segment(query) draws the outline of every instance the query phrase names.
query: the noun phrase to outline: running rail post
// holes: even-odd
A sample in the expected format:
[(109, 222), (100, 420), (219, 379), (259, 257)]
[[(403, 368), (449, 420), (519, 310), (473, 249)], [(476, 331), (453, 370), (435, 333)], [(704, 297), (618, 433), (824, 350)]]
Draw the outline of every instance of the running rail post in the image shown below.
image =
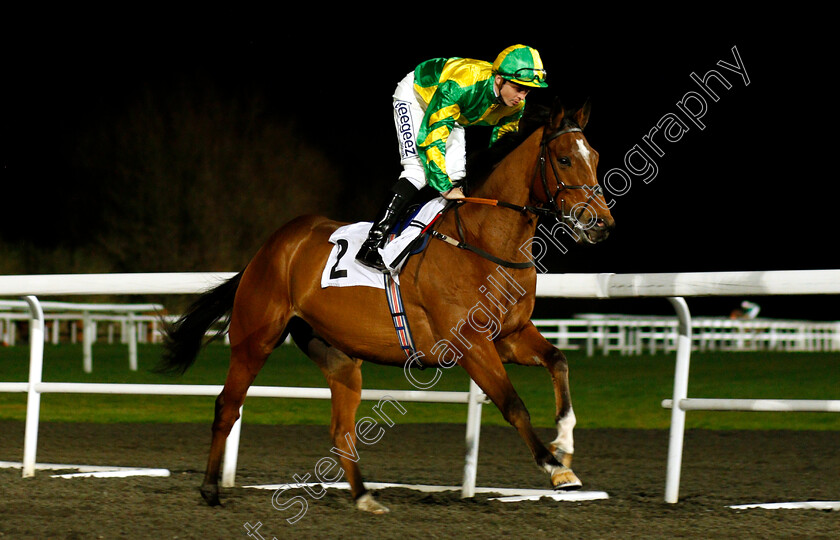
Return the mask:
[(679, 487), (684, 438), (685, 412), (679, 405), (687, 396), (687, 391), (692, 340), (691, 316), (686, 301), (681, 297), (669, 297), (668, 299), (676, 311), (678, 318), (678, 338), (673, 393), (673, 402), (667, 463), (665, 498), (665, 503), (678, 503)]
[(22, 474), (23, 478), (35, 476), (35, 469), (37, 444), (39, 424), (40, 402), (40, 394), (36, 386), (41, 383), (43, 367), (44, 335), (44, 314), (40, 303), (35, 296), (24, 296), (31, 312), (30, 329), (30, 360), (29, 381), (27, 393), (27, 408), (25, 424), (24, 451), (22, 466)]
[(464, 470), (462, 490), (462, 498), (472, 498), (475, 494), (475, 490), (477, 467), (478, 452), (480, 436), (482, 404), (486, 397), (476, 383), (470, 378), (470, 387), (468, 401), (468, 412), (466, 434), (466, 450)]
[(93, 322), (91, 318), (90, 312), (86, 310), (83, 313), (82, 319), (83, 353), (83, 368), (85, 373), (92, 373), (92, 363), (93, 359), (92, 352), (92, 346), (94, 339), (94, 331)]
[(128, 315), (127, 327), (128, 331), (128, 343), (129, 369), (132, 371), (137, 371), (138, 367), (137, 359), (138, 357), (137, 345), (138, 339), (138, 325), (133, 312), (128, 314)]

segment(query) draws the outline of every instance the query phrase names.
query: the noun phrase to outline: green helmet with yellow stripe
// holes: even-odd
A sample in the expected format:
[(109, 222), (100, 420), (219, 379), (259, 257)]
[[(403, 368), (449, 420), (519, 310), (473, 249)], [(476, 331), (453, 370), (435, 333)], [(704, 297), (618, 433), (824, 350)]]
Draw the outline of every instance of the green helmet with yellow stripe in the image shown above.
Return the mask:
[(546, 73), (540, 56), (536, 49), (519, 44), (508, 47), (498, 55), (492, 67), (494, 73), (509, 81), (526, 86), (540, 88), (548, 87), (545, 81)]

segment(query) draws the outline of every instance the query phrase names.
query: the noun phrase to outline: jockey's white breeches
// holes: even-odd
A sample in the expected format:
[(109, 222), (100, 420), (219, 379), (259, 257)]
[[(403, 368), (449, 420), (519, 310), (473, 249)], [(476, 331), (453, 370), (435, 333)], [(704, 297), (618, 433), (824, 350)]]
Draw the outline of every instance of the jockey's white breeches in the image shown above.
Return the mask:
[[(394, 118), (399, 145), (401, 165), (404, 169), (399, 178), (406, 178), (419, 190), (428, 184), (422, 162), (418, 152), (418, 140), (417, 135), (426, 110), (426, 104), (420, 100), (414, 90), (414, 74), (412, 70), (397, 86), (393, 96)], [(446, 142), (445, 165), (447, 174), (452, 182), (460, 180), (466, 175), (466, 151), (464, 129), (461, 125), (455, 124)]]

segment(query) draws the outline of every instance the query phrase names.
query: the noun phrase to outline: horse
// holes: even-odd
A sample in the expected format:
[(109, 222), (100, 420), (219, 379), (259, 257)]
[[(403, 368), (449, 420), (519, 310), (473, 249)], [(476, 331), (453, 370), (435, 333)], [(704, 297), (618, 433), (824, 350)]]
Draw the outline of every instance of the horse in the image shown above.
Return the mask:
[[(433, 237), (422, 251), (407, 260), (399, 275), (404, 311), (411, 325), (416, 350), (435, 353), (407, 358), (396, 338), (394, 324), (382, 290), (371, 287), (321, 287), (320, 278), (331, 251), (330, 235), (343, 224), (321, 216), (307, 215), (290, 220), (271, 235), (239, 274), (200, 295), (180, 319), (164, 327), (164, 349), (159, 370), (184, 373), (193, 363), (204, 344), (208, 328), (222, 320), (228, 324), (231, 360), (223, 389), (216, 399), (209, 456), (200, 492), (208, 505), (221, 505), (218, 481), (225, 442), (248, 390), (274, 348), (289, 336), (323, 372), (331, 392), (331, 436), (357, 509), (377, 514), (389, 512), (366, 488), (355, 455), (357, 432), (355, 418), (362, 390), (361, 364), (365, 361), (407, 369), (409, 360), (415, 368), (447, 368), (456, 364), (463, 368), (521, 436), (537, 465), (548, 473), (555, 490), (575, 490), (583, 485), (572, 469), (574, 416), (565, 355), (541, 335), (530, 319), (534, 307), (537, 274), (531, 249), (540, 217), (553, 218), (579, 244), (605, 241), (615, 224), (597, 181), (598, 154), (583, 135), (591, 110), (590, 101), (568, 113), (559, 102), (551, 106), (537, 127), (501, 138), (515, 141), (479, 181), (469, 184), (466, 198), (451, 204), (434, 223)], [(505, 372), (504, 363), (544, 366), (551, 376), (555, 395), (557, 438), (545, 445), (532, 427), (530, 415)], [(459, 251), (449, 244), (472, 248)]]

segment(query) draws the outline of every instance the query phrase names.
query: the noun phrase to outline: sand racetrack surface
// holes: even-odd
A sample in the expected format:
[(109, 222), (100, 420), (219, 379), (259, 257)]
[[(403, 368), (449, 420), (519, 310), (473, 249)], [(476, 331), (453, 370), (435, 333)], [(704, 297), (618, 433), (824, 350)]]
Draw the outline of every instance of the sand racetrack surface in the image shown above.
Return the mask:
[[(687, 431), (679, 504), (663, 503), (668, 433), (664, 431), (578, 429), (574, 468), (587, 490), (607, 492), (609, 499), (571, 502), (546, 499), (514, 503), (489, 500), (490, 494), (462, 500), (459, 492), (429, 493), (392, 487), (374, 492), (392, 512), (381, 517), (355, 511), (347, 491), (331, 488), (318, 500), (301, 489), (286, 491), (279, 500), (287, 501), (296, 494), (308, 499), (308, 510), (294, 525), (287, 522), (299, 506), (281, 512), (272, 506), (274, 490), (247, 488), (250, 484), (294, 484), (293, 475), (305, 476), (331, 448), (327, 426), (243, 426), (235, 488), (223, 490), (223, 507), (207, 507), (198, 492), (209, 442), (209, 426), (188, 424), (124, 424), (112, 425), (41, 423), (37, 462), (167, 468), (169, 477), (85, 478), (54, 478), (55, 471), (38, 470), (34, 478), (21, 479), (20, 468), (0, 468), (0, 539), (49, 539), (126, 538), (232, 539), (249, 538), (245, 525), (263, 524), (251, 538), (588, 538), (840, 538), (840, 512), (814, 509), (731, 509), (729, 505), (771, 502), (840, 500), (840, 432)], [(360, 465), (367, 481), (459, 486), (463, 471), (464, 425), (394, 425), (374, 446), (359, 445)], [(548, 477), (533, 464), (526, 448), (511, 428), (484, 426), (481, 435), (477, 486), (547, 489)], [(0, 460), (22, 460), (23, 422), (0, 422)], [(539, 430), (545, 441), (553, 438), (552, 430)]]

